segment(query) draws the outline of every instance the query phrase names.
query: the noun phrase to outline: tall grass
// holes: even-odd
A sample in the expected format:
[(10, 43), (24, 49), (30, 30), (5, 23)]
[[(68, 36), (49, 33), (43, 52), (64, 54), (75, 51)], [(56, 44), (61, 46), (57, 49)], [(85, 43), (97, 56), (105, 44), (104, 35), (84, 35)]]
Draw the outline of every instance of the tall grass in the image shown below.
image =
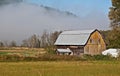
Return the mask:
[(10, 63), (4, 62), (0, 63), (0, 76), (119, 76), (120, 74), (120, 62), (118, 61), (115, 62), (111, 61), (82, 61), (84, 62), (78, 61), (69, 61), (53, 62), (44, 61), (40, 62), (16, 62), (18, 63), (14, 62), (8, 62)]

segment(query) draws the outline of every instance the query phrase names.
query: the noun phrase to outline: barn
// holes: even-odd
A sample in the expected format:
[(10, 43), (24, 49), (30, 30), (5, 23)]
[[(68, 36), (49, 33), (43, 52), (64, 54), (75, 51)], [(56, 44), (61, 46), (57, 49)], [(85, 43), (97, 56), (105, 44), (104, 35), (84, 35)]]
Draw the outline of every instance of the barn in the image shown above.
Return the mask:
[(102, 36), (98, 30), (96, 29), (94, 30), (88, 30), (72, 31), (65, 31), (60, 34), (57, 39), (55, 43), (55, 44), (57, 48), (57, 54), (62, 54), (75, 55), (79, 55), (84, 54), (95, 55), (103, 53), (101, 52), (105, 50), (106, 50), (106, 45), (104, 40)]

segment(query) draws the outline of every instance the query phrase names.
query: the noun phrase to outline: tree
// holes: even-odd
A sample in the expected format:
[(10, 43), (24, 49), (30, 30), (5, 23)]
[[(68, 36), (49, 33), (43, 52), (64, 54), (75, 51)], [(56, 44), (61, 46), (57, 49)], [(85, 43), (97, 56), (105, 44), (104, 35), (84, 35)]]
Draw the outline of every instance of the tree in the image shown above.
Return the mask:
[(4, 47), (4, 44), (1, 40), (0, 43), (0, 47)]
[(53, 46), (58, 36), (61, 32), (60, 30), (60, 32), (58, 31), (52, 32), (54, 33), (49, 33), (46, 31), (44, 31), (40, 39), (41, 45), (41, 47), (44, 47)]
[(21, 47), (29, 47), (29, 43), (27, 39), (26, 39), (22, 41)]
[(113, 29), (109, 31), (106, 35), (106, 43), (108, 44), (108, 48), (120, 48), (120, 39), (119, 41), (120, 37), (120, 0), (111, 0), (112, 2), (112, 7), (110, 7), (110, 10), (109, 15), (108, 15), (111, 22), (111, 25), (110, 25), (112, 28)]
[(112, 7), (110, 7), (110, 10), (109, 15), (108, 15), (111, 22), (111, 26), (112, 28), (116, 28), (120, 27), (120, 0), (112, 0)]
[(30, 37), (30, 38), (23, 40), (21, 46), (24, 47), (37, 48), (44, 48), (53, 46), (58, 36), (61, 32), (62, 31), (57, 31), (50, 33), (49, 33), (46, 31), (44, 31), (42, 35), (40, 37), (36, 35), (35, 34)]
[(9, 46), (8, 41), (5, 41), (3, 42), (5, 47), (8, 47)]
[(53, 45), (54, 45), (55, 42), (61, 32), (62, 31), (56, 31), (50, 34), (50, 44)]
[(11, 47), (16, 47), (17, 45), (16, 41), (11, 41), (9, 45)]
[(49, 33), (45, 30), (42, 35), (40, 39), (40, 44), (42, 48), (49, 46)]
[(28, 39), (29, 47), (34, 48), (39, 48), (40, 46), (40, 42), (38, 37), (34, 34), (33, 36), (32, 36)]

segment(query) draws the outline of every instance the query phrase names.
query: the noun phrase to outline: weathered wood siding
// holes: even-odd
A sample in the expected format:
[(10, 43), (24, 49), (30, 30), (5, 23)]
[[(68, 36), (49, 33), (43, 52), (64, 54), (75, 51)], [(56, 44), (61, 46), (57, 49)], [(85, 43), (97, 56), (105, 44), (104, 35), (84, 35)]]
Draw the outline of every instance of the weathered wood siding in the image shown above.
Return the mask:
[(84, 51), (84, 47), (80, 46), (82, 47), (74, 48), (69, 48), (73, 51), (73, 55), (77, 55), (77, 56), (81, 54), (82, 53), (83, 55)]
[(101, 35), (98, 31), (96, 31), (92, 33), (88, 41), (88, 42), (84, 48), (84, 54), (88, 54), (93, 55), (102, 54), (100, 53), (106, 49), (106, 45)]
[(83, 55), (84, 51), (84, 46), (70, 46), (72, 45), (67, 46), (63, 45), (65, 46), (57, 46), (58, 49), (65, 49), (69, 48), (71, 51), (72, 49), (73, 55), (80, 55), (82, 53)]

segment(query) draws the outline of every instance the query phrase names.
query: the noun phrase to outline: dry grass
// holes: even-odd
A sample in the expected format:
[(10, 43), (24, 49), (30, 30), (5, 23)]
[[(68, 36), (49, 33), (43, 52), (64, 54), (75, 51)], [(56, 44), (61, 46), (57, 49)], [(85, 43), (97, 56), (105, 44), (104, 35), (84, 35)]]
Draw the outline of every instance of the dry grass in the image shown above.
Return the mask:
[(42, 48), (32, 48), (18, 47), (10, 47), (12, 48), (8, 47), (5, 47), (1, 48), (0, 46), (0, 55), (4, 54), (5, 55), (9, 55), (7, 54), (13, 55), (13, 54), (17, 55), (26, 56), (36, 56), (37, 55), (46, 53), (46, 51)]
[(69, 62), (65, 61), (61, 62), (47, 62), (41, 61), (43, 62), (20, 62), (16, 63), (12, 62), (8, 63), (6, 62), (0, 63), (0, 76), (119, 76), (120, 74), (120, 62), (118, 61), (115, 62), (111, 61), (93, 61), (81, 62), (73, 61)]

